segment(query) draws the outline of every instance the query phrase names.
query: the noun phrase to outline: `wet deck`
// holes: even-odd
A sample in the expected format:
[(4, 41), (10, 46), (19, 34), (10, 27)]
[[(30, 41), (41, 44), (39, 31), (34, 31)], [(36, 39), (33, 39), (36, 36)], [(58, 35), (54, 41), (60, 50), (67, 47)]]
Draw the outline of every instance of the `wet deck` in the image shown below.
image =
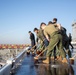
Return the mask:
[(62, 64), (58, 62), (53, 62), (52, 64), (46, 65), (48, 64), (36, 63), (35, 65), (34, 60), (32, 55), (27, 55), (20, 66), (15, 72), (16, 73), (12, 75), (76, 75), (76, 62), (75, 65), (70, 65)]

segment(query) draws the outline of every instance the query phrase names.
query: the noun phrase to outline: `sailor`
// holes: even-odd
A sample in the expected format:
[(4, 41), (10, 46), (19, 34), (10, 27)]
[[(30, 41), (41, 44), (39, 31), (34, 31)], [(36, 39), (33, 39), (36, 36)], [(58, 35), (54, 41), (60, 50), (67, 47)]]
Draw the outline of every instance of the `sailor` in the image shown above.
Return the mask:
[[(54, 51), (52, 53), (52, 57), (51, 58), (60, 60), (61, 62), (61, 58), (60, 53), (58, 50), (57, 45), (54, 49)], [(48, 25), (54, 25), (56, 29), (60, 32), (61, 28), (61, 24), (58, 24), (57, 22), (57, 18), (54, 18), (52, 23), (52, 21), (50, 21), (49, 20)], [(56, 51), (56, 49), (57, 49), (57, 50)]]
[(62, 42), (62, 38), (61, 33), (60, 35), (57, 29), (56, 29), (54, 25), (49, 25), (47, 26), (43, 23), (42, 22), (40, 26), (44, 32), (45, 37), (46, 37), (49, 42), (49, 46), (48, 44), (47, 49), (46, 58), (47, 56), (46, 60), (43, 61), (43, 63), (45, 63), (49, 64), (50, 62), (50, 57), (53, 51), (55, 46), (57, 46), (58, 47), (60, 52), (63, 59), (62, 62), (67, 63), (66, 55), (63, 49)]
[(63, 27), (61, 27), (61, 32), (63, 45), (65, 49), (66, 53), (66, 55), (67, 53), (70, 59), (71, 57), (71, 52), (69, 48), (69, 39), (66, 33), (67, 30)]
[[(69, 58), (71, 58), (71, 52), (69, 48), (69, 39), (66, 33), (67, 29), (66, 31), (66, 28), (62, 27), (60, 23), (59, 25), (57, 22), (57, 18), (53, 18), (53, 22), (54, 26), (58, 29), (59, 32), (62, 36), (62, 40), (63, 46), (65, 49), (67, 55), (68, 53)], [(56, 52), (57, 54), (59, 53), (57, 52)]]
[(37, 36), (36, 42), (37, 44), (40, 39), (40, 46), (41, 50), (45, 50), (43, 49), (48, 46), (49, 42), (48, 41), (45, 37), (43, 33), (43, 30), (41, 29), (34, 28), (34, 32), (35, 32)]
[(35, 38), (34, 34), (30, 31), (27, 33), (29, 33), (31, 42), (31, 47), (35, 46)]
[(74, 48), (72, 44), (71, 45), (72, 38), (71, 34), (70, 32), (68, 38), (69, 36), (69, 46), (70, 44), (72, 51)]

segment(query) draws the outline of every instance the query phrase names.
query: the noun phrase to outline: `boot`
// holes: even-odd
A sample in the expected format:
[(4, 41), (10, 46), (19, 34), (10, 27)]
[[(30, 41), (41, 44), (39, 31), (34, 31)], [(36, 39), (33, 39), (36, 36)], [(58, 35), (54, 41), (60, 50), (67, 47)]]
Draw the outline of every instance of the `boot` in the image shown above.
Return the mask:
[(43, 63), (48, 64), (50, 63), (50, 57), (47, 57), (46, 60), (43, 61)]
[(57, 56), (53, 59), (58, 60), (59, 58), (59, 56)]
[(62, 63), (68, 63), (68, 62), (67, 58), (63, 58)]
[(55, 60), (62, 61), (62, 57), (61, 56), (57, 56)]
[(60, 55), (58, 58), (59, 61), (62, 61), (62, 57)]

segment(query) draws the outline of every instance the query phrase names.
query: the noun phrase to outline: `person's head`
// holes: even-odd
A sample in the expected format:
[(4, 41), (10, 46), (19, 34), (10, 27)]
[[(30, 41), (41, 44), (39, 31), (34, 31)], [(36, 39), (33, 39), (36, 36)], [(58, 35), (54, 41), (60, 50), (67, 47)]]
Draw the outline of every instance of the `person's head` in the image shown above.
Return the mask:
[(44, 29), (46, 26), (46, 25), (43, 21), (40, 25), (40, 27), (43, 31)]
[(53, 22), (56, 23), (57, 23), (57, 18), (53, 18)]
[(36, 28), (34, 28), (34, 32), (37, 34), (39, 30)]
[(27, 33), (31, 34), (33, 32), (30, 31)]
[(51, 20), (50, 22), (49, 20), (48, 25), (53, 24)]

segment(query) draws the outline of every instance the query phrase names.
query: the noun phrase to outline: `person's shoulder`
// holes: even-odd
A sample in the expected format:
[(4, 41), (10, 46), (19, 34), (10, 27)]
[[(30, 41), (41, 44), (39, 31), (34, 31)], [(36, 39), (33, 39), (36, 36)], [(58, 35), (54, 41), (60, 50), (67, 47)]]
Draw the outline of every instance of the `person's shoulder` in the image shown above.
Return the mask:
[(47, 25), (44, 29), (44, 31), (50, 30), (49, 29), (51, 25)]
[(34, 35), (34, 33), (31, 34)]

